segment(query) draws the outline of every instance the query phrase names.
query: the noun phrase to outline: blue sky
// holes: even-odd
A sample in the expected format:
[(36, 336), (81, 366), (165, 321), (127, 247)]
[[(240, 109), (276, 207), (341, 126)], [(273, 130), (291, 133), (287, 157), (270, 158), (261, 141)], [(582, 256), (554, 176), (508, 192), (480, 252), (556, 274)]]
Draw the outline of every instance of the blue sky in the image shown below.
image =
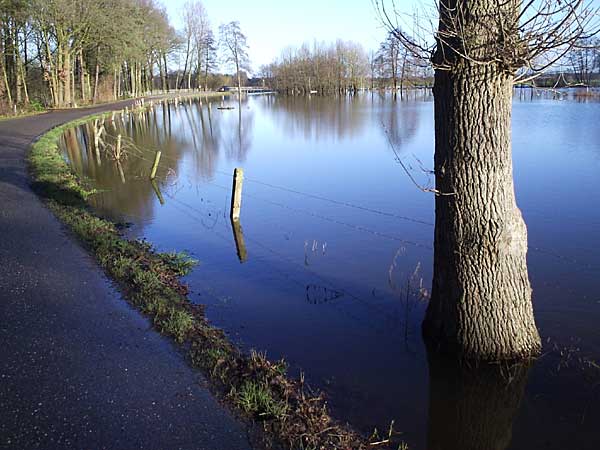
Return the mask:
[[(377, 20), (370, 0), (303, 0), (299, 1), (279, 0), (204, 0), (203, 2), (215, 31), (221, 23), (238, 20), (248, 39), (251, 61), (254, 69), (275, 59), (287, 45), (297, 46), (306, 41), (333, 41), (339, 38), (361, 42), (366, 49), (376, 48), (386, 34)], [(182, 5), (186, 0), (161, 0), (166, 6), (173, 24), (179, 28)], [(400, 0), (403, 6), (413, 4), (414, 0)]]
[[(261, 65), (271, 62), (278, 57), (283, 49), (288, 46), (298, 46), (304, 42), (321, 41), (331, 42), (338, 38), (360, 42), (366, 50), (376, 49), (385, 36), (385, 31), (376, 16), (371, 0), (303, 0), (297, 1), (279, 0), (202, 0), (216, 34), (220, 24), (235, 20), (239, 21), (248, 39), (250, 59), (253, 67), (256, 71)], [(431, 7), (435, 4), (435, 0), (396, 0), (396, 4), (404, 13), (411, 14), (418, 7), (421, 13), (432, 13)], [(181, 11), (185, 0), (160, 0), (166, 7), (172, 22), (177, 28), (181, 28)], [(600, 0), (585, 0), (596, 8), (600, 6)]]

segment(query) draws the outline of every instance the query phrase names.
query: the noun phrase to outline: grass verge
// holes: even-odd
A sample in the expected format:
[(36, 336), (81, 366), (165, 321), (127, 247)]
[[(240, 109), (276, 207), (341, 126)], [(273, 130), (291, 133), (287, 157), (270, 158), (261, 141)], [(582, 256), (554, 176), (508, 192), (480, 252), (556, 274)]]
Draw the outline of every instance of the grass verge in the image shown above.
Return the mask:
[(317, 395), (307, 388), (303, 379), (293, 379), (286, 375), (286, 365), (283, 361), (273, 362), (257, 352), (243, 353), (230, 342), (222, 330), (213, 327), (207, 322), (202, 307), (189, 301), (187, 286), (180, 280), (195, 264), (184, 255), (172, 253), (158, 253), (148, 242), (126, 239), (113, 223), (95, 215), (86, 201), (95, 192), (74, 174), (59, 152), (57, 140), (65, 130), (89, 121), (108, 117), (112, 113), (104, 113), (78, 120), (56, 128), (42, 136), (32, 147), (29, 158), (34, 188), (60, 220), (64, 222), (94, 255), (101, 266), (121, 287), (126, 298), (137, 309), (148, 316), (158, 331), (173, 338), (188, 354), (190, 363), (205, 372), (223, 399), (245, 417), (263, 426), (265, 443), (293, 449), (343, 449), (392, 448), (390, 436), (382, 440), (375, 436), (368, 439), (330, 418), (323, 395)]

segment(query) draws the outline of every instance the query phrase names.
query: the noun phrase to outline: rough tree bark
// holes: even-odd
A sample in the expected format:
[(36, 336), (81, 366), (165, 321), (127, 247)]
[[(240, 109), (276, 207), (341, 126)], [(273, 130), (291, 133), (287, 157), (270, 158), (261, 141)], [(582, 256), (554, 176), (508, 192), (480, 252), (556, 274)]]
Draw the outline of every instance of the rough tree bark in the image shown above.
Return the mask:
[[(448, 40), (439, 40), (434, 62), (436, 66), (434, 93), (435, 117), (435, 159), (436, 189), (443, 194), (436, 197), (436, 215), (432, 296), (423, 326), (425, 336), (436, 345), (466, 357), (489, 360), (521, 358), (536, 354), (540, 348), (540, 339), (534, 320), (526, 261), (527, 247), (527, 229), (516, 203), (513, 182), (511, 146), (511, 121), (513, 69), (503, 64), (501, 59), (483, 64), (492, 45), (497, 47), (500, 35), (512, 32), (491, 19), (501, 14), (509, 20), (518, 16), (520, 1), (514, 0), (499, 3), (494, 0), (441, 0), (440, 36), (449, 35), (448, 27), (457, 22), (451, 14), (462, 14), (463, 33)], [(466, 49), (470, 49), (472, 57), (463, 56)]]

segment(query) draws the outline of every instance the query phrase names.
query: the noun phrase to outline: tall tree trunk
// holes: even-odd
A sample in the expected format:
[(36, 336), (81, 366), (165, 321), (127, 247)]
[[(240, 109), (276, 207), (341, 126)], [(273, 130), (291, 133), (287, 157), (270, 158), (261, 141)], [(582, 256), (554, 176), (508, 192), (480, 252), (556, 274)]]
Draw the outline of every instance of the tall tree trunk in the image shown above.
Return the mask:
[(400, 96), (401, 100), (403, 100), (404, 80), (405, 80), (406, 66), (408, 54), (406, 51), (403, 56), (403, 58), (400, 75)]
[(238, 97), (240, 113), (241, 113), (241, 98), (242, 94), (241, 87), (241, 77), (239, 63), (238, 59), (236, 57), (235, 65), (236, 64), (237, 81), (238, 89)]
[(27, 82), (26, 73), (24, 64), (20, 63), (19, 68), (21, 75), (23, 91), (25, 100), (25, 104), (29, 104), (30, 102), (28, 87)]
[(77, 58), (76, 57), (74, 53), (73, 56), (73, 60), (71, 64), (71, 72), (70, 76), (71, 84), (71, 106), (75, 106), (77, 102), (76, 80), (76, 70), (75, 72), (76, 67), (75, 63)]
[(12, 105), (12, 98), (11, 87), (9, 82), (7, 70), (6, 65), (5, 41), (0, 40), (0, 66), (2, 73), (2, 80), (6, 94), (9, 105)]
[(13, 25), (13, 30), (14, 36), (12, 40), (13, 46), (13, 57), (12, 66), (14, 73), (15, 85), (16, 103), (21, 104), (23, 100), (22, 96), (23, 84), (23, 80), (21, 70), (21, 64), (19, 44), (19, 37), (18, 28), (15, 22)]
[(4, 65), (6, 72), (9, 89), (7, 90), (12, 92), (12, 97), (18, 104), (18, 95), (16, 87), (15, 69), (15, 55), (13, 33), (13, 28), (9, 19), (4, 25), (4, 47), (5, 51), (4, 56)]
[(63, 85), (63, 106), (67, 106), (71, 105), (72, 101), (71, 90), (71, 77), (72, 73), (71, 66), (71, 56), (69, 50), (65, 47), (63, 49), (63, 61), (62, 70), (64, 78)]
[(162, 58), (163, 56), (164, 70), (164, 80), (163, 82), (164, 90), (168, 92), (169, 91), (168, 78), (168, 66), (167, 61), (166, 54), (163, 53)]
[(140, 79), (140, 89), (142, 94), (145, 95), (148, 91), (148, 81), (146, 67), (145, 65), (140, 64), (140, 69), (139, 73)]
[(188, 90), (189, 88), (189, 80), (191, 76), (191, 62), (189, 61), (190, 57), (190, 51), (191, 37), (189, 36), (187, 37), (186, 54), (184, 68), (181, 81), (179, 85), (176, 85), (180, 88), (181, 88), (184, 82), (186, 73), (187, 73), (188, 69), (188, 61), (190, 64), (190, 73), (188, 76)]
[(152, 62), (149, 62), (148, 67), (148, 79), (149, 89), (151, 93), (153, 92), (154, 88), (154, 66)]
[(130, 72), (129, 66), (129, 62), (124, 62), (121, 68), (120, 73), (120, 79), (122, 82), (122, 86), (121, 95), (119, 96), (129, 93), (131, 93), (131, 86), (129, 74)]
[(118, 77), (117, 79), (118, 70), (115, 66), (113, 70), (113, 99), (116, 100), (118, 99)]
[(80, 48), (78, 55), (79, 65), (79, 77), (82, 103), (85, 103), (87, 99), (85, 82), (86, 76), (86, 70), (83, 56), (83, 52)]
[(93, 103), (97, 103), (98, 99), (99, 79), (99, 75), (100, 67), (98, 61), (96, 61), (95, 72), (94, 84)]
[(90, 72), (86, 70), (85, 79), (85, 81), (87, 96), (88, 99), (93, 99), (93, 94), (91, 82), (91, 76)]
[(397, 51), (393, 50), (392, 51), (392, 73), (393, 91), (393, 95), (394, 101), (397, 97), (397, 67), (398, 61), (397, 57), (398, 57)]
[(122, 72), (123, 71), (119, 70), (117, 72), (117, 98), (122, 98), (123, 96), (123, 81)]
[[(209, 70), (208, 57), (207, 55), (207, 60), (205, 64), (204, 73), (204, 91), (207, 92), (208, 90), (208, 82)], [(199, 81), (199, 75), (198, 78), (198, 85), (200, 84)]]
[[(513, 182), (511, 146), (512, 70), (503, 68), (497, 63), (481, 64), (459, 57), (440, 42), (435, 58), (449, 64), (449, 70), (436, 69), (434, 91), (435, 123), (435, 169), (437, 190), (442, 193), (435, 198), (436, 213), (432, 296), (423, 327), (425, 335), (437, 345), (466, 357), (489, 360), (518, 358), (536, 354), (540, 348), (540, 338), (535, 325), (526, 261), (527, 247), (527, 229), (516, 203)], [(495, 42), (498, 34), (485, 18), (498, 13), (495, 0), (461, 0), (456, 9), (466, 17), (467, 36), (482, 43)], [(517, 1), (509, 1), (504, 4), (506, 16), (518, 13)], [(447, 55), (454, 55), (451, 61)]]
[(50, 47), (48, 32), (44, 29), (42, 31), (42, 38), (44, 50), (44, 55), (43, 57), (46, 63), (44, 76), (47, 80), (50, 87), (51, 95), (54, 107), (58, 107), (60, 104), (59, 93), (59, 81), (56, 66), (56, 61), (53, 61), (52, 54)]
[[(57, 101), (56, 103), (57, 107), (64, 107), (64, 76), (62, 75), (63, 65), (63, 56), (62, 47), (60, 44), (56, 54), (56, 60), (54, 66), (54, 77), (56, 81), (56, 97)], [(52, 55), (50, 52), (50, 58)]]
[(12, 105), (12, 100), (11, 87), (9, 82), (5, 64), (4, 63), (4, 55), (2, 55), (2, 75), (5, 86), (8, 102), (8, 103)]
[(137, 78), (135, 72), (135, 67), (136, 63), (134, 63), (130, 65), (129, 69), (130, 84), (131, 88), (131, 92), (130, 93), (132, 97), (136, 97), (137, 95), (137, 82), (136, 84)]

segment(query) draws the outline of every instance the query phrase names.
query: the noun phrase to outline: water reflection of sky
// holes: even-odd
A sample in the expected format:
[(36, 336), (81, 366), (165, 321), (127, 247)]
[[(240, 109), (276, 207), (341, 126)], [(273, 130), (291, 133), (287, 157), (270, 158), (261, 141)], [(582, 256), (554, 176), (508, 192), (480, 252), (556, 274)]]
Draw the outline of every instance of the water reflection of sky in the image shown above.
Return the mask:
[[(125, 183), (111, 160), (102, 153), (100, 166), (92, 149), (80, 151), (89, 140), (90, 129), (67, 136), (69, 158), (79, 172), (91, 177), (103, 191), (95, 200), (97, 208), (115, 218), (133, 223), (132, 233), (147, 238), (163, 250), (187, 250), (202, 263), (188, 278), (195, 300), (206, 304), (208, 317), (244, 347), (265, 350), (271, 358), (286, 357), (295, 373), (305, 369), (310, 381), (328, 392), (337, 415), (364, 429), (385, 428), (392, 418), (413, 448), (425, 448), (429, 407), (428, 362), (420, 336), (420, 323), (425, 306), (419, 287), (428, 288), (431, 280), (433, 197), (416, 189), (395, 160), (396, 152), (420, 184), (429, 183), (433, 146), (432, 102), (428, 96), (401, 103), (371, 95), (350, 99), (256, 97), (244, 102), (241, 110), (221, 110), (196, 103), (178, 109), (162, 106), (141, 120), (107, 124), (108, 144), (118, 132), (133, 138), (130, 156), (123, 164)], [(600, 359), (600, 302), (598, 274), (600, 268), (599, 203), (600, 143), (597, 124), (600, 104), (538, 100), (514, 103), (514, 168), (517, 197), (529, 228), (529, 260), (537, 320), (548, 350), (578, 347), (577, 357)], [(584, 383), (577, 364), (556, 376), (559, 360), (554, 351), (540, 360), (529, 374), (525, 394), (514, 425), (513, 448), (587, 448), (596, 432), (592, 424), (599, 419), (598, 401), (581, 406), (582, 398), (598, 398), (598, 393)], [(240, 165), (246, 173), (241, 223), (248, 259), (241, 265), (228, 215), (231, 174)], [(157, 183), (166, 202), (162, 206), (146, 178), (156, 149), (164, 151)], [(548, 431), (548, 421), (559, 423)]]

